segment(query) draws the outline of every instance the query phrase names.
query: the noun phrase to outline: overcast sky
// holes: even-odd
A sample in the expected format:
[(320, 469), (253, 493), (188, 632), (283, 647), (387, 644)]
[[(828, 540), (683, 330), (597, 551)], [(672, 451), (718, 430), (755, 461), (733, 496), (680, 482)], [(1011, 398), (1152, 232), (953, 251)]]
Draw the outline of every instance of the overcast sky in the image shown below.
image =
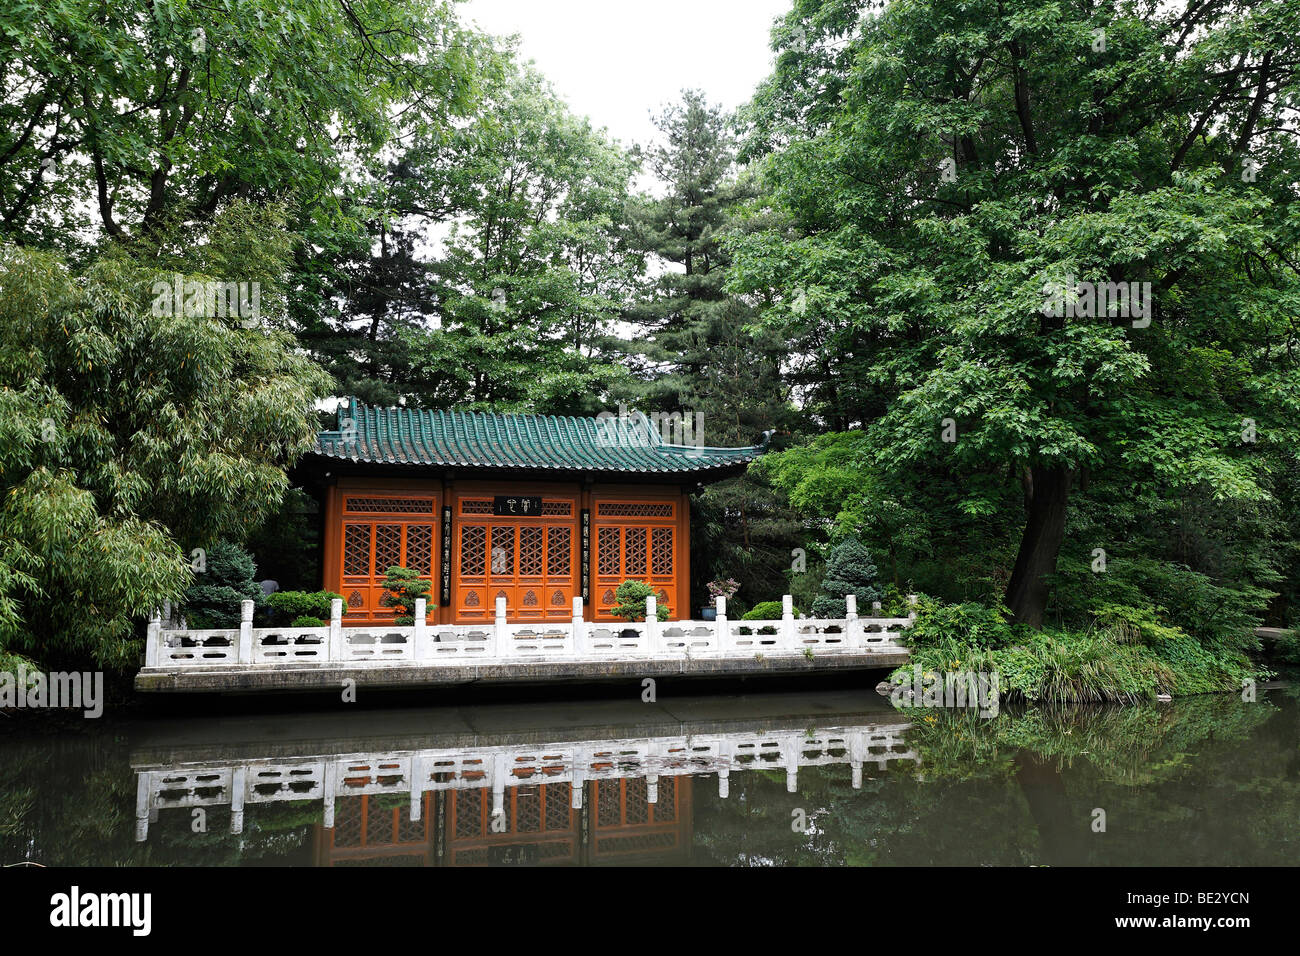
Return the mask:
[(791, 7), (791, 0), (470, 0), (460, 5), (461, 17), (497, 35), (519, 34), (524, 59), (533, 59), (574, 111), (586, 115), (625, 145), (648, 142), (656, 133), (650, 118), (686, 88), (700, 88), (711, 100), (731, 109), (748, 100), (758, 82), (769, 73), (773, 62), (768, 43), (772, 21)]

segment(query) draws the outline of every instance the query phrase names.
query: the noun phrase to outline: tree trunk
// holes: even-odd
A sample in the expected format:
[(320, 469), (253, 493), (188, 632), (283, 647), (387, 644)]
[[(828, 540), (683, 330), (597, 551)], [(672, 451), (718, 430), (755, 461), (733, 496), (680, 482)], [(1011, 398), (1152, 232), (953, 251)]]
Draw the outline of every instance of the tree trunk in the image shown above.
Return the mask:
[(1027, 522), (1023, 532), (1016, 563), (1006, 590), (1005, 602), (1016, 620), (1036, 628), (1041, 627), (1049, 590), (1047, 576), (1054, 572), (1063, 538), (1067, 503), (1073, 476), (1072, 470), (1061, 467), (1037, 467), (1027, 470)]

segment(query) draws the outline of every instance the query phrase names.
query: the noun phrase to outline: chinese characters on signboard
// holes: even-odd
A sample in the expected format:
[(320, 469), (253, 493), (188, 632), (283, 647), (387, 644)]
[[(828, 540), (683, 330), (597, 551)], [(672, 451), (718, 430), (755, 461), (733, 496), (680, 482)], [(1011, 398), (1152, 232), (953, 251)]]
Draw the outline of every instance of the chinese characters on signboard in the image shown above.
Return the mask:
[(512, 496), (494, 496), (493, 515), (498, 516), (516, 516), (523, 517), (540, 515), (542, 511), (542, 496), (521, 496), (516, 495)]

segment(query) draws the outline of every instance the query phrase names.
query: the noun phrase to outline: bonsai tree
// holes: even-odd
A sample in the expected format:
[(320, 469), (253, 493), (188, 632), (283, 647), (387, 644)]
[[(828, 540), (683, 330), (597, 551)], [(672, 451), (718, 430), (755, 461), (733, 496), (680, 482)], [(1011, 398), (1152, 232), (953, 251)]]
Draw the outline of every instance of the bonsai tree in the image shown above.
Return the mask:
[(252, 556), (238, 545), (225, 541), (218, 541), (204, 552), (202, 569), (194, 571), (194, 582), (185, 592), (183, 599), (183, 611), (190, 627), (201, 629), (238, 627), (241, 619), (240, 609), (242, 600), (253, 599), (258, 605), (263, 602), (262, 589), (255, 579), (256, 569)]
[[(642, 581), (626, 580), (616, 589), (615, 596), (618, 603), (611, 610), (612, 614), (629, 622), (644, 620), (645, 616), (646, 598), (655, 594), (655, 589)], [(666, 621), (669, 616), (669, 608), (664, 604), (658, 604), (657, 609), (657, 617), (659, 621)]]
[(877, 569), (867, 548), (856, 537), (850, 536), (843, 539), (832, 548), (828, 557), (826, 572), (822, 582), (821, 592), (813, 601), (811, 611), (813, 618), (841, 618), (845, 612), (845, 596), (851, 593), (856, 595), (859, 609), (869, 608), (871, 603), (880, 599), (880, 593), (876, 587)]
[(409, 626), (415, 623), (415, 603), (418, 598), (427, 598), (431, 588), (430, 581), (421, 579), (417, 572), (398, 566), (392, 566), (387, 569), (386, 576), (383, 583), (386, 590), (380, 602), (383, 606), (395, 608), (394, 623), (399, 626)]
[[(276, 613), (278, 617), (289, 621), (291, 627), (323, 627), (330, 618), (330, 606), (333, 599), (342, 599), (342, 595), (328, 591), (309, 592), (288, 590), (276, 592), (267, 597), (267, 603)], [(349, 612), (346, 603), (343, 604), (343, 614)]]
[[(764, 601), (758, 603), (749, 611), (742, 615), (742, 620), (776, 620), (782, 618), (783, 608), (783, 601)], [(797, 617), (803, 612), (795, 605), (792, 612)]]

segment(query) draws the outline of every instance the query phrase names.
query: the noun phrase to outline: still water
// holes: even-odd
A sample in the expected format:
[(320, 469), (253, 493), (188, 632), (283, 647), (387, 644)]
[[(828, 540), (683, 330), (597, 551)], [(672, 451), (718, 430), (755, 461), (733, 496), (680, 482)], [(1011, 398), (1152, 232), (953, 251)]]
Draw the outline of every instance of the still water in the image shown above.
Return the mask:
[(695, 698), (228, 717), (153, 717), (129, 722), (83, 721), (66, 731), (0, 718), (0, 865), (231, 866), (704, 865), (1294, 865), (1300, 845), (1300, 689), (1293, 685), (1265, 689), (1253, 703), (1225, 696), (1065, 713), (1006, 709), (990, 720), (968, 711), (897, 711), (870, 690)]

